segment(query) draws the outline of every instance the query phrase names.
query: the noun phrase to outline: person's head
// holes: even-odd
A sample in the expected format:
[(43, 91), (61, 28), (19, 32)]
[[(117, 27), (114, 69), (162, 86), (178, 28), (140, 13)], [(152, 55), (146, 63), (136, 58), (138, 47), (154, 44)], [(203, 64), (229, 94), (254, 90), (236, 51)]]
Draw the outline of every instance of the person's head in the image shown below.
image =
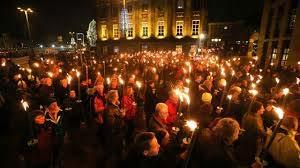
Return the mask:
[(169, 114), (168, 111), (168, 106), (164, 103), (158, 103), (156, 106), (155, 111), (156, 115), (157, 115), (162, 119), (166, 120)]
[(151, 89), (152, 87), (152, 90), (155, 86), (155, 85), (154, 81), (149, 81), (148, 83)]
[(63, 79), (59, 82), (61, 82), (61, 85), (65, 88), (67, 88), (68, 83), (67, 79)]
[(263, 104), (261, 103), (262, 102), (257, 101), (253, 102), (253, 103), (251, 107), (251, 112), (256, 114), (261, 115), (263, 114), (265, 110)]
[(36, 110), (32, 112), (35, 125), (36, 124), (41, 125), (45, 123), (45, 119), (44, 112), (40, 110)]
[(266, 104), (266, 109), (265, 107), (266, 111), (272, 111), (273, 110), (273, 106), (277, 105), (276, 104), (276, 101), (272, 99), (270, 100), (268, 100)]
[(47, 109), (48, 109), (50, 113), (55, 114), (53, 113), (58, 113), (60, 109), (58, 105), (57, 106), (57, 102), (56, 99), (52, 98), (49, 98), (47, 101)]
[(167, 94), (169, 94), (169, 99), (172, 100), (172, 101), (177, 103), (178, 101), (178, 97), (176, 93), (174, 92), (176, 91), (171, 91)]
[(104, 90), (104, 85), (99, 83), (95, 86), (96, 91), (100, 94), (102, 94)]
[(159, 153), (160, 146), (158, 143), (154, 133), (150, 132), (144, 132), (139, 134), (138, 134), (135, 139), (134, 143), (135, 149), (136, 147), (137, 152), (139, 155), (143, 155), (144, 157), (148, 157), (157, 156)]
[(108, 102), (112, 103), (113, 104), (118, 105), (119, 104), (118, 101), (119, 103), (119, 98), (118, 91), (116, 90), (110, 90), (107, 94), (107, 98)]
[(169, 131), (167, 131), (163, 129), (160, 129), (155, 132), (155, 133), (157, 140), (160, 145), (160, 146), (164, 147), (168, 145), (170, 141), (170, 136), (168, 132)]
[(70, 98), (76, 98), (76, 92), (73, 90), (71, 90), (69, 94)]
[(111, 81), (110, 87), (113, 89), (117, 89), (118, 85), (118, 82), (117, 78), (112, 78)]
[(219, 120), (215, 127), (213, 129), (214, 134), (218, 140), (222, 141), (223, 142), (228, 145), (232, 145), (234, 141), (236, 141), (238, 138), (239, 133), (240, 129), (239, 123), (235, 120), (231, 118), (224, 118), (220, 120)]
[(212, 81), (210, 80), (205, 80), (203, 83), (204, 87), (205, 85), (210, 91), (212, 87)]
[(48, 86), (52, 86), (52, 79), (50, 78), (45, 78), (45, 85)]
[(222, 78), (223, 79), (220, 79), (218, 83), (220, 89), (221, 88), (225, 88), (226, 84), (227, 86), (227, 81), (226, 80)]
[(210, 104), (212, 99), (212, 95), (210, 93), (206, 92), (202, 94), (202, 98), (201, 98), (203, 102), (203, 103), (208, 104)]
[(128, 85), (126, 88), (126, 93), (124, 93), (128, 96), (132, 96), (134, 92), (133, 87), (132, 85)]
[(232, 87), (229, 91), (229, 94), (232, 95), (232, 100), (237, 100), (238, 99), (240, 94), (241, 94), (242, 90), (240, 87), (236, 86)]
[(282, 127), (285, 128), (289, 131), (297, 131), (298, 129), (298, 119), (296, 117), (292, 116), (286, 116), (285, 118), (284, 116), (282, 123)]

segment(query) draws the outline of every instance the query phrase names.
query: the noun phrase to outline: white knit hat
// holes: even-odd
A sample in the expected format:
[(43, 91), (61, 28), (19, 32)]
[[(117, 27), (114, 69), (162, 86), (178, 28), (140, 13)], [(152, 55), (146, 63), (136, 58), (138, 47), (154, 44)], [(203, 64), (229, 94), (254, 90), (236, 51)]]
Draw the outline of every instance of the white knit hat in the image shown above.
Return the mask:
[(202, 101), (205, 102), (209, 102), (210, 103), (212, 99), (212, 95), (210, 93), (206, 92), (202, 94)]

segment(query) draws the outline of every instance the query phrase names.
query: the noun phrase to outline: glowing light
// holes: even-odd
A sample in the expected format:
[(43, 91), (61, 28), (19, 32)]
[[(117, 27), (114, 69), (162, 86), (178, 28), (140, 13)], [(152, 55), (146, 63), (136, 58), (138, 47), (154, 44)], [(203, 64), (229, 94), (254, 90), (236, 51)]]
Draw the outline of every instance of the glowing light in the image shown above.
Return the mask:
[(72, 78), (67, 72), (67, 80), (69, 85), (70, 85)]
[(230, 101), (232, 99), (232, 95), (228, 95), (227, 97)]
[(1, 66), (3, 67), (6, 66), (6, 62), (4, 62), (6, 61), (2, 62)]
[(191, 80), (189, 79), (187, 79), (184, 81), (188, 84), (190, 84)]
[(80, 72), (76, 70), (76, 76), (79, 77), (80, 77), (81, 73)]
[(108, 84), (112, 83), (111, 82), (110, 78), (106, 78), (107, 85)]
[(298, 86), (300, 82), (300, 78), (297, 78), (296, 76), (296, 83)]
[(278, 85), (280, 81), (280, 79), (276, 77), (275, 80)]
[(29, 106), (28, 102), (27, 102), (22, 99), (21, 102), (22, 105), (25, 111), (28, 111), (26, 110), (30, 107)]
[(250, 89), (252, 90), (248, 90), (250, 91), (248, 92), (254, 96), (256, 96), (258, 93), (258, 91), (254, 89)]
[(34, 63), (33, 65), (38, 68), (39, 66), (39, 64), (38, 63)]
[(283, 93), (285, 96), (289, 94), (289, 88), (284, 88), (283, 91)]
[(186, 126), (190, 128), (189, 129), (192, 131), (196, 131), (195, 130), (197, 127), (197, 123), (193, 120), (189, 120), (186, 122)]
[(273, 106), (274, 110), (277, 114), (279, 119), (283, 119), (284, 115), (284, 112), (281, 108)]
[(47, 72), (47, 74), (51, 79), (53, 77), (53, 73), (51, 72)]
[(139, 89), (141, 88), (142, 84), (140, 81), (136, 81), (136, 84)]

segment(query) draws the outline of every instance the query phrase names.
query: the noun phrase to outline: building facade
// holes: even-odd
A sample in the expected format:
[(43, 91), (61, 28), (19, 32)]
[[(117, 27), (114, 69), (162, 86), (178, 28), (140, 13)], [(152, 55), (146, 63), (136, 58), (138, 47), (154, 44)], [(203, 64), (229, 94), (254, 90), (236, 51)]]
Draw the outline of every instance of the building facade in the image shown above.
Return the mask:
[[(179, 51), (187, 52), (191, 50), (195, 50), (198, 47), (200, 34), (206, 32), (207, 14), (207, 0), (96, 0), (97, 10), (97, 29), (98, 33), (97, 52), (104, 55), (112, 52), (122, 52), (139, 51), (145, 49), (149, 50), (170, 49), (176, 49)], [(121, 11), (124, 6), (128, 13), (127, 15), (121, 15)], [(121, 18), (126, 18), (126, 25), (124, 25), (125, 20)], [(126, 26), (126, 31), (122, 28)]]
[(296, 64), (300, 59), (300, 21), (295, 21), (300, 19), (300, 15), (299, 0), (264, 0), (264, 6), (259, 36), (258, 47), (258, 51), (257, 53), (260, 59), (261, 65), (266, 67), (270, 65), (279, 66), (284, 66)]
[(212, 48), (217, 49), (221, 51), (220, 55), (226, 55), (230, 56), (234, 55), (239, 56), (245, 56), (247, 53), (248, 44), (249, 40), (249, 33), (247, 27), (245, 26), (243, 21), (237, 21), (235, 22), (217, 22), (209, 23), (208, 26), (208, 37), (207, 44), (209, 48)]

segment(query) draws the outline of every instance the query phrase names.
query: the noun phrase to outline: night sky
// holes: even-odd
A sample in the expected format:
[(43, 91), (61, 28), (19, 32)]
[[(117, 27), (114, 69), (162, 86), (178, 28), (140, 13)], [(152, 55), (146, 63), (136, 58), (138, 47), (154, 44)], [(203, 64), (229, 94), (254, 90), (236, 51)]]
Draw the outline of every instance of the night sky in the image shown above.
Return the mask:
[[(26, 24), (24, 14), (19, 13), (16, 8), (19, 6), (31, 7), (35, 12), (29, 16), (32, 29), (33, 38), (37, 41), (45, 42), (53, 41), (57, 35), (62, 35), (66, 37), (69, 31), (79, 32), (83, 32), (85, 33), (88, 27), (88, 23), (95, 18), (95, 0), (1, 0), (0, 4), (0, 18), (1, 24), (0, 29), (0, 33), (8, 33), (13, 37), (21, 39), (26, 35)], [(208, 0), (209, 10), (209, 21), (224, 21), (245, 20), (248, 25), (253, 29), (257, 28), (259, 26), (263, 4), (263, 0)]]

